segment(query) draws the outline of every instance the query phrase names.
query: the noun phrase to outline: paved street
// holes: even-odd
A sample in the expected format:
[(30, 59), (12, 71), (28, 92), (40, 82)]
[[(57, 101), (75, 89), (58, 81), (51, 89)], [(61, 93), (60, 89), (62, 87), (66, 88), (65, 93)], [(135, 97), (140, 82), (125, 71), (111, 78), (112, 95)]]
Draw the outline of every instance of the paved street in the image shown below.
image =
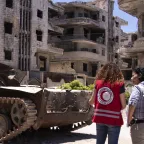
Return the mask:
[[(20, 141), (18, 142), (13, 142), (12, 144), (44, 144), (94, 144), (96, 143), (96, 139), (95, 124), (90, 125), (92, 126), (88, 126), (84, 128), (78, 130), (71, 133), (67, 133), (51, 132), (36, 133), (34, 137), (29, 135), (28, 136), (26, 140), (20, 139)], [(124, 125), (123, 124), (122, 129), (120, 135), (119, 144), (131, 144), (131, 142), (129, 134), (129, 128), (128, 128)], [(124, 120), (125, 118), (125, 112), (124, 115)], [(107, 142), (105, 143), (107, 144)], [(22, 142), (23, 140), (23, 143)]]
[[(73, 132), (69, 133), (65, 133), (53, 131), (50, 131), (44, 130), (40, 132), (30, 133), (24, 133), (26, 134), (25, 137), (22, 137), (18, 139), (14, 140), (12, 140), (14, 141), (9, 143), (12, 144), (95, 144), (96, 142), (96, 135), (95, 124), (92, 124), (92, 125), (85, 127)], [(124, 124), (122, 127), (119, 140), (119, 144), (131, 144), (130, 136), (129, 132), (129, 128), (126, 127), (126, 114), (125, 110), (122, 112), (124, 120)], [(107, 144), (107, 142), (105, 143)]]
[[(96, 143), (96, 139), (95, 124), (90, 125), (92, 126), (88, 126), (84, 128), (78, 130), (72, 133), (67, 133), (50, 132), (45, 132), (40, 134), (38, 133), (34, 136), (36, 137), (30, 136), (26, 137), (29, 139), (20, 139), (19, 141), (15, 141), (9, 144), (94, 144)], [(119, 144), (131, 144), (129, 133), (129, 129), (124, 126), (123, 125), (121, 132), (119, 142)], [(105, 143), (107, 144), (107, 142)]]

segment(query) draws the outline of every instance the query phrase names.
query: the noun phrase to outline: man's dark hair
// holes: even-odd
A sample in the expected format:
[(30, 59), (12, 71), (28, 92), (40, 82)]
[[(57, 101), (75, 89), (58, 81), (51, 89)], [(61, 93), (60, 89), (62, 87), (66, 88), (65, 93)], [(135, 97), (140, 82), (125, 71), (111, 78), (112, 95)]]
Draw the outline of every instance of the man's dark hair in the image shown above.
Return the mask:
[(144, 81), (144, 68), (137, 68), (133, 70), (137, 75), (138, 73), (139, 79), (141, 82)]

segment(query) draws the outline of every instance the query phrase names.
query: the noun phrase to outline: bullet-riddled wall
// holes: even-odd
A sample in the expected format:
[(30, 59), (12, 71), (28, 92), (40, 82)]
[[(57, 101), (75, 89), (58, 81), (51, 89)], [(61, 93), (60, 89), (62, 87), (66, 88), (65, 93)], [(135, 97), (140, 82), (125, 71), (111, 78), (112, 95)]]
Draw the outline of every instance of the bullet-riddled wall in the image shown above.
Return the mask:
[(7, 0), (1, 0), (0, 3), (0, 19), (1, 17), (0, 24), (0, 63), (3, 63), (11, 66), (15, 68), (18, 68), (18, 61), (19, 43), (19, 28), (20, 24), (19, 23), (20, 19), (20, 15), (19, 10), (20, 4), (19, 0), (13, 0), (10, 2)]

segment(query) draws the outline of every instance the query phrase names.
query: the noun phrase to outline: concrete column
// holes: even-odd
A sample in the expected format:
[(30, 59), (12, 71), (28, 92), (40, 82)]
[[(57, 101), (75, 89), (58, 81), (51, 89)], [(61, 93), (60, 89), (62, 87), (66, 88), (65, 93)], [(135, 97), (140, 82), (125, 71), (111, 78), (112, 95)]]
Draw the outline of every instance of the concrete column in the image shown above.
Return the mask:
[(76, 8), (74, 8), (74, 17), (78, 17), (78, 10), (77, 12)]
[(136, 67), (135, 62), (135, 58), (132, 58), (132, 69), (134, 69)]
[(97, 65), (98, 67), (98, 71), (101, 67), (101, 62), (99, 61)]
[(89, 30), (88, 37), (89, 41), (90, 40), (91, 30)]
[(138, 21), (138, 37), (142, 37), (143, 28), (142, 25), (143, 25), (142, 18), (144, 16), (140, 15), (142, 16), (139, 16)]
[(144, 67), (144, 53), (139, 53), (138, 56), (138, 66), (140, 67)]

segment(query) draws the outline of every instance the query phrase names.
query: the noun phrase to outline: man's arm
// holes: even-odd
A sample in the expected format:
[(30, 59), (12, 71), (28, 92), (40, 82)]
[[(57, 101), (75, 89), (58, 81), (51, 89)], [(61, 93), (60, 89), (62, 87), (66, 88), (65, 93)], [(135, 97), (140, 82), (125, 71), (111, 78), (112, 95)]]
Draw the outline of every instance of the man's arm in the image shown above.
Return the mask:
[(135, 110), (135, 106), (131, 105), (129, 105), (128, 114), (128, 120), (127, 121), (128, 125), (129, 125), (133, 118), (133, 115)]
[(141, 95), (140, 92), (141, 91), (137, 89), (139, 88), (134, 87), (130, 96), (128, 110), (127, 120), (128, 126), (133, 118), (133, 115), (138, 102)]

